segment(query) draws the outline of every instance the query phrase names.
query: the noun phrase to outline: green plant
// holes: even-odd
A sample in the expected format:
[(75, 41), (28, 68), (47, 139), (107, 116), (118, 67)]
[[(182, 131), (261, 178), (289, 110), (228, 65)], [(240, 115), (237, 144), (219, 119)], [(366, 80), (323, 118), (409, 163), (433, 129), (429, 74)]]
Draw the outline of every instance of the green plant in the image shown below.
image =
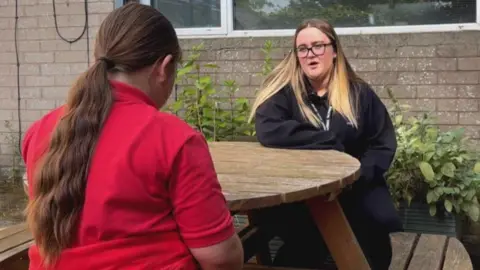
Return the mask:
[(430, 207), (430, 215), (435, 216), (439, 210), (456, 213), (462, 215), (466, 215), (476, 222), (479, 218), (480, 208), (477, 196), (480, 180), (480, 165), (477, 154), (468, 144), (468, 138), (464, 137), (463, 128), (449, 131), (441, 131), (430, 114), (426, 113), (420, 116), (411, 116), (407, 119), (405, 107), (401, 107), (389, 89), (389, 95), (393, 102), (393, 107), (390, 111), (396, 132), (398, 145), (394, 161), (386, 176), (393, 197), (397, 204), (403, 200), (410, 204), (413, 199), (428, 203)]
[(262, 49), (261, 50), (265, 56), (264, 61), (262, 68), (262, 72), (260, 74), (264, 76), (268, 75), (272, 70), (274, 66), (273, 65), (271, 54), (273, 49), (273, 43), (271, 40), (267, 40), (264, 44)]
[(203, 48), (203, 43), (192, 48), (192, 52), (186, 61), (180, 64), (180, 67), (177, 72), (176, 84), (183, 82), (185, 85), (175, 101), (167, 107), (167, 110), (181, 116), (185, 121), (202, 133), (208, 141), (217, 141), (241, 135), (251, 135), (253, 131), (253, 127), (247, 124), (246, 121), (249, 109), (248, 102), (245, 98), (237, 98), (236, 94), (239, 88), (234, 80), (227, 80), (223, 82), (222, 86), (218, 88), (210, 75), (202, 73), (203, 69), (218, 69), (218, 65), (211, 63), (201, 64), (197, 61), (201, 55), (201, 51)]
[[(218, 85), (209, 74), (204, 74), (204, 70), (210, 70), (214, 72), (220, 67), (213, 63), (208, 63), (202, 64), (199, 60), (204, 46), (202, 42), (201, 44), (194, 46), (186, 61), (182, 62), (177, 72), (176, 80), (176, 84), (183, 84), (181, 91), (174, 102), (167, 106), (166, 110), (179, 116), (193, 127), (202, 132), (208, 141), (216, 141), (232, 139), (239, 136), (252, 136), (255, 134), (253, 124), (247, 122), (250, 109), (250, 105), (248, 99), (238, 96), (239, 87), (234, 80), (225, 80)], [(268, 74), (272, 68), (270, 53), (272, 49), (272, 42), (267, 40), (262, 51), (266, 54), (262, 74)]]

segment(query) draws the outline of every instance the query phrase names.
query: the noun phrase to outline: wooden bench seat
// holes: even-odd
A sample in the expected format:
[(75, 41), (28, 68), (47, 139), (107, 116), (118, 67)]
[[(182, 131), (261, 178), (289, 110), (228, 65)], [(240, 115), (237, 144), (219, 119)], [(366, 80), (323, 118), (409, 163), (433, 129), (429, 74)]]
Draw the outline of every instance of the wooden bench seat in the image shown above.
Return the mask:
[[(397, 233), (392, 235), (393, 255), (392, 263), (389, 270), (474, 270), (469, 256), (465, 248), (461, 242), (455, 238), (440, 235), (405, 233)], [(28, 270), (28, 256), (27, 252), (28, 248), (32, 243), (31, 235), (25, 224), (20, 224), (0, 230), (0, 270)], [(249, 238), (245, 242), (246, 245), (256, 245), (259, 236), (257, 229), (250, 227), (249, 229), (238, 231), (241, 238)], [(255, 264), (251, 261), (245, 265), (244, 270), (259, 270), (266, 269), (289, 270), (301, 270), (294, 268), (274, 268)], [(278, 248), (282, 243), (269, 246)], [(274, 249), (271, 254), (275, 254)], [(324, 270), (332, 269), (329, 267)]]
[[(393, 256), (390, 270), (473, 270), (471, 260), (463, 244), (456, 238), (440, 235), (405, 233), (397, 233), (392, 235)], [(297, 268), (276, 268), (248, 263), (243, 270), (257, 270), (266, 269), (289, 270), (301, 270)]]
[(0, 270), (19, 270), (28, 269), (29, 260), (28, 259), (28, 248), (32, 243), (32, 237), (30, 232), (29, 232), (25, 223), (23, 223), (0, 230)]

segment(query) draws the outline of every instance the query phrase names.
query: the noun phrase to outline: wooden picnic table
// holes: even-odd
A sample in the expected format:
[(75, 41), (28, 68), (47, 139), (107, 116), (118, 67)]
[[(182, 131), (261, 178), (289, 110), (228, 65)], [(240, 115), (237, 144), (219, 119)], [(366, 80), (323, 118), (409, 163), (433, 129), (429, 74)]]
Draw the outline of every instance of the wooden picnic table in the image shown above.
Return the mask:
[[(209, 144), (214, 161), (230, 210), (238, 212), (247, 212), (254, 209), (302, 200), (308, 200), (313, 214), (339, 269), (369, 269), (369, 268), (337, 201), (325, 201), (325, 196), (338, 191), (358, 177), (359, 162), (347, 155), (334, 151), (309, 151), (269, 149), (262, 147), (256, 143), (218, 142)], [(465, 248), (457, 239), (440, 235), (420, 235), (409, 233), (397, 233), (392, 235), (393, 257), (390, 270), (400, 269), (423, 270), (437, 269), (452, 270), (473, 270), (471, 261)], [(0, 230), (0, 269), (28, 270), (28, 248), (34, 241), (25, 223), (22, 223)], [(244, 269), (256, 269), (260, 270), (273, 269), (259, 265), (247, 264)]]
[(344, 153), (332, 150), (293, 150), (266, 148), (255, 142), (211, 142), (209, 146), (222, 188), (231, 211), (246, 212), (260, 208), (301, 201), (306, 202), (338, 268), (342, 270), (356, 270), (371, 269), (356, 239), (336, 197), (330, 195), (339, 193), (343, 188), (357, 180), (359, 176), (360, 164), (358, 160)]

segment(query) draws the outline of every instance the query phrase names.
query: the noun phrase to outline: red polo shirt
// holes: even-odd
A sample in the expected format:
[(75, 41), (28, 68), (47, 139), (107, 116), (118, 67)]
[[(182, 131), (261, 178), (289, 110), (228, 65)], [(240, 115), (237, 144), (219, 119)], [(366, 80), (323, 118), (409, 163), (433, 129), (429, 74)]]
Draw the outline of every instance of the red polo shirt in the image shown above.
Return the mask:
[[(75, 241), (72, 247), (62, 252), (56, 269), (80, 270), (167, 269), (196, 269), (195, 262), (188, 248), (206, 247), (221, 242), (234, 234), (233, 222), (215, 172), (212, 160), (204, 137), (175, 116), (158, 111), (150, 98), (139, 90), (128, 85), (111, 81), (116, 100), (104, 126), (95, 151), (87, 181), (84, 206), (76, 232), (72, 232)], [(46, 148), (52, 132), (63, 111), (63, 106), (49, 113), (30, 127), (23, 142), (22, 153), (27, 169), (30, 197), (35, 182), (32, 178), (37, 161)], [(42, 269), (37, 247), (30, 248), (30, 270)]]

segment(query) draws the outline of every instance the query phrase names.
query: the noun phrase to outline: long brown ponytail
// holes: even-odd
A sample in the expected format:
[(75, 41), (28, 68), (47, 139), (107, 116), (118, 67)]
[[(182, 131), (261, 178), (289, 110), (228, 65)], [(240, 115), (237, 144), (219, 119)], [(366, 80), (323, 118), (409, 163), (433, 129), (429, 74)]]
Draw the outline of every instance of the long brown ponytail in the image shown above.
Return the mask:
[(50, 263), (52, 258), (56, 257), (64, 247), (68, 247), (80, 211), (83, 205), (84, 193), (90, 160), (102, 127), (111, 107), (113, 98), (107, 78), (107, 70), (105, 61), (99, 61), (80, 77), (69, 93), (64, 115), (58, 124), (51, 139), (49, 150), (45, 155), (36, 177), (35, 190), (35, 198), (28, 204), (27, 220), (34, 235), (36, 243), (45, 259), (46, 264)]
[(104, 123), (108, 117), (114, 98), (108, 79), (108, 74), (116, 72), (133, 72), (153, 64), (159, 59), (171, 54), (178, 59), (180, 52), (178, 40), (172, 25), (160, 12), (151, 7), (135, 3), (130, 3), (109, 14), (100, 27), (96, 37), (95, 52), (96, 62), (80, 76), (69, 92), (64, 112), (53, 133), (47, 151), (37, 165), (34, 177), (33, 196), (26, 209), (28, 223), (46, 267), (53, 264), (58, 258), (62, 250), (71, 246), (75, 238), (78, 220), (84, 204), (87, 179), (91, 160)]

